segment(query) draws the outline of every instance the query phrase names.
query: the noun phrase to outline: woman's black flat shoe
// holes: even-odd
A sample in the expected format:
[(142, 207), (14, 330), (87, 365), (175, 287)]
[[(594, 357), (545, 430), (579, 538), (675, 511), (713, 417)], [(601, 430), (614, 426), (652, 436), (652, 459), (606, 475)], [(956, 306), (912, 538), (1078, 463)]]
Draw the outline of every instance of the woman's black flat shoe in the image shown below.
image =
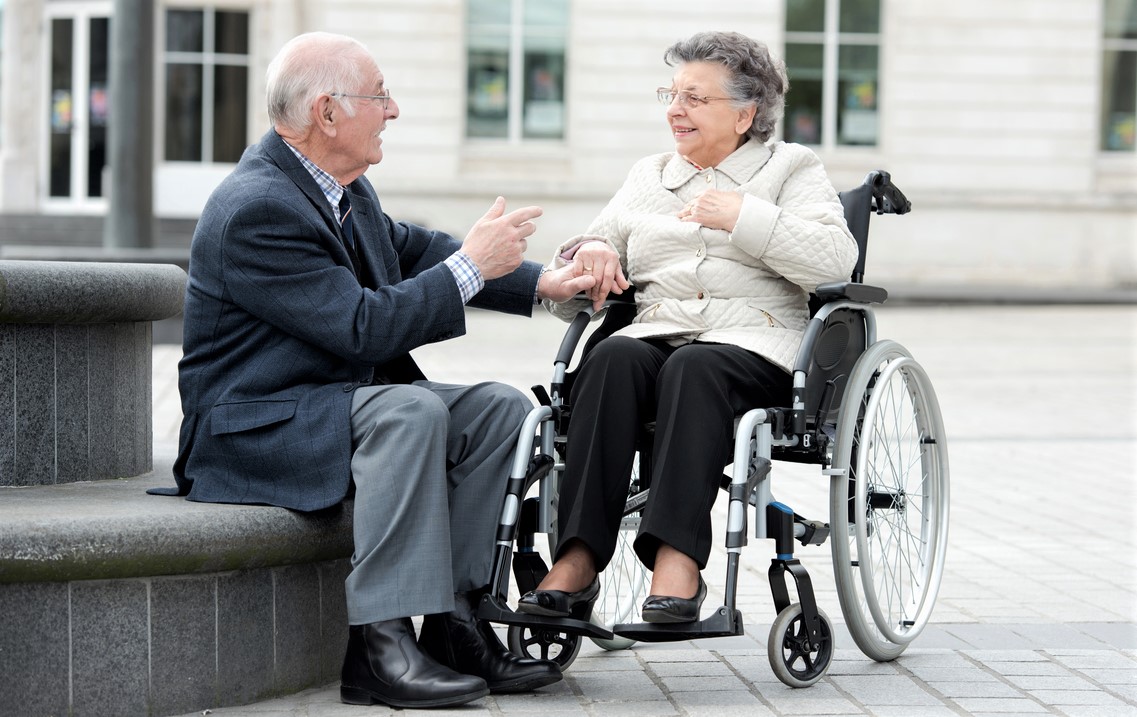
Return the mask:
[(585, 588), (576, 592), (570, 592), (555, 590), (534, 590), (527, 593), (519, 599), (517, 611), (522, 613), (553, 617), (571, 617), (581, 620), (588, 620), (593, 606), (599, 594), (599, 575)]
[(707, 594), (707, 586), (700, 575), (697, 592), (693, 598), (687, 599), (677, 597), (650, 595), (645, 599), (641, 609), (642, 620), (647, 623), (677, 623), (694, 622), (699, 620), (701, 606)]

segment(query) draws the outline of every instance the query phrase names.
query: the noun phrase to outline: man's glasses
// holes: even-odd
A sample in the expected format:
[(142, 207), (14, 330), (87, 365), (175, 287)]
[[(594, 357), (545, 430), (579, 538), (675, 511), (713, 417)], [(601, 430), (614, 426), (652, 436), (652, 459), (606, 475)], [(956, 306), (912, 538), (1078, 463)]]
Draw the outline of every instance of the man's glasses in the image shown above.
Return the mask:
[(389, 90), (387, 93), (379, 95), (370, 95), (343, 93), (336, 92), (329, 95), (332, 97), (346, 97), (364, 99), (375, 101), (378, 101), (384, 110), (388, 108), (391, 97)]
[(680, 106), (688, 108), (698, 107), (706, 104), (712, 101), (723, 100), (728, 100), (732, 98), (704, 96), (698, 96), (686, 91), (677, 92), (669, 88), (657, 88), (657, 97), (660, 103), (668, 107), (677, 100)]

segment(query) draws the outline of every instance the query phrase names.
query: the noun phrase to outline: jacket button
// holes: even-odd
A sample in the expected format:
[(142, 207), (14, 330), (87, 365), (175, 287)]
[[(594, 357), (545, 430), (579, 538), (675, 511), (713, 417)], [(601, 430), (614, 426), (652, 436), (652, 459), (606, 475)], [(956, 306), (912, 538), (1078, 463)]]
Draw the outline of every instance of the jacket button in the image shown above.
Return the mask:
[(343, 386), (343, 391), (348, 393), (354, 390), (356, 386), (352, 383), (348, 383)]
[(698, 292), (696, 298), (702, 300), (704, 297), (704, 293), (702, 292)]

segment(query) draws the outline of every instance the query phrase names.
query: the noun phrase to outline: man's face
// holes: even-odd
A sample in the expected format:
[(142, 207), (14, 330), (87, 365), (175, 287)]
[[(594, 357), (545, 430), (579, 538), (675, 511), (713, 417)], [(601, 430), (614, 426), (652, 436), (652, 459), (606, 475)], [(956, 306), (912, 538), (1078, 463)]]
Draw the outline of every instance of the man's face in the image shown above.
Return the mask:
[(351, 103), (356, 115), (349, 117), (344, 114), (335, 142), (339, 153), (350, 170), (362, 174), (369, 166), (379, 163), (383, 157), (381, 132), (385, 129), (388, 121), (398, 117), (399, 109), (396, 101), (392, 98), (386, 101), (386, 109), (383, 100), (373, 98), (388, 94), (382, 73), (368, 57), (369, 68), (365, 73), (367, 79), (362, 86), (352, 91), (353, 96), (345, 97), (344, 101)]

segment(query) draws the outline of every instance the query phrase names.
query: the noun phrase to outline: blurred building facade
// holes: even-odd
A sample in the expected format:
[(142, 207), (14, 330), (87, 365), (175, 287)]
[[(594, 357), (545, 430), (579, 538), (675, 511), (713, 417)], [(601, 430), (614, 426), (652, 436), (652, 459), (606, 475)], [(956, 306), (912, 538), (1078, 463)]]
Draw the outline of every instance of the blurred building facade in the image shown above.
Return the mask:
[[(191, 221), (245, 146), (265, 132), (264, 69), (279, 47), (294, 34), (317, 29), (352, 34), (372, 49), (402, 112), (385, 133), (385, 160), (368, 172), (389, 214), (461, 235), (500, 193), (514, 206), (535, 203), (546, 209), (529, 255), (543, 262), (561, 239), (582, 231), (613, 193), (636, 158), (673, 147), (654, 88), (671, 84), (662, 53), (674, 41), (704, 29), (733, 29), (762, 40), (787, 61), (792, 85), (780, 138), (809, 144), (821, 156), (838, 188), (854, 186), (869, 169), (886, 168), (914, 203), (912, 215), (875, 222), (868, 277), (882, 283), (1064, 287), (1137, 287), (1137, 0), (721, 0), (702, 4), (665, 0), (156, 0), (154, 211), (159, 218)], [(15, 227), (55, 218), (100, 217), (107, 212), (106, 136), (110, 124), (108, 54), (114, 39), (113, 0), (0, 0), (0, 244), (28, 241)]]

